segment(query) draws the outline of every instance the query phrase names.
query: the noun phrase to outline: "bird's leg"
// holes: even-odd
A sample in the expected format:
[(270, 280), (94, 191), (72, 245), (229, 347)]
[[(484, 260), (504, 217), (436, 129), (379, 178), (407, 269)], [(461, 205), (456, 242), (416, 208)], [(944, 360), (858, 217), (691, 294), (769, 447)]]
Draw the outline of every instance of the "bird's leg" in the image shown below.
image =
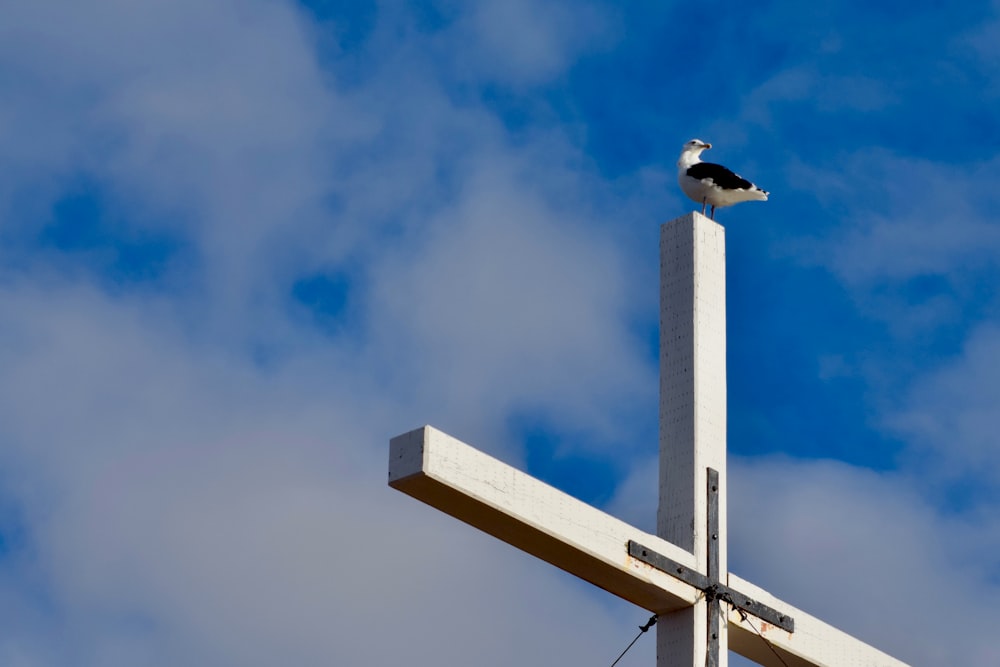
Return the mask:
[(703, 198), (703, 205), (701, 213), (703, 215), (705, 214), (707, 202), (707, 198)]
[(714, 220), (714, 214), (716, 207), (717, 206), (713, 205), (711, 207), (710, 215), (710, 219)]

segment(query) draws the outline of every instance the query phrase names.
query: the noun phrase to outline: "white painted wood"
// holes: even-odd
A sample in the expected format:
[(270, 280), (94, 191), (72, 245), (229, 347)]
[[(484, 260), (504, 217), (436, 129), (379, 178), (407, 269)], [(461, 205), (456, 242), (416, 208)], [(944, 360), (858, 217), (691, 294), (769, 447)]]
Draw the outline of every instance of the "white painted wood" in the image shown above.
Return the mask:
[[(793, 634), (751, 616), (749, 622), (728, 606), (720, 637), (720, 667), (728, 665), (726, 647), (767, 667), (902, 667), (907, 665), (795, 608), (728, 572), (726, 554), (726, 377), (725, 240), (723, 228), (704, 216), (694, 212), (661, 226), (661, 304), (660, 497), (656, 536), (646, 534), (429, 426), (395, 437), (390, 444), (389, 485), (658, 615), (657, 667), (704, 667), (707, 641), (707, 604), (701, 591), (628, 555), (627, 546), (630, 539), (707, 576), (707, 467), (719, 471), (719, 555), (721, 580), (735, 590), (794, 618)], [(757, 633), (770, 641), (780, 660)]]
[[(705, 572), (706, 487), (704, 469), (711, 466), (720, 473), (720, 514), (725, 517), (726, 443), (726, 404), (725, 231), (720, 225), (695, 211), (661, 226), (660, 455), (660, 499), (658, 515), (658, 535), (694, 553), (700, 571)], [(720, 567), (725, 571), (725, 547), (720, 552)]]
[(630, 557), (627, 552), (628, 540), (635, 540), (689, 567), (696, 565), (691, 554), (661, 539), (637, 529), (467, 445), (429, 426), (392, 438), (390, 445), (389, 485), (492, 535), (640, 606), (658, 613), (689, 607), (698, 599), (700, 592), (675, 578)]
[[(707, 512), (706, 467), (719, 471), (720, 572), (727, 572), (726, 525), (726, 314), (725, 291), (725, 228), (695, 211), (661, 226), (660, 405), (660, 488), (657, 535), (694, 553), (698, 572), (707, 573), (707, 549), (706, 532)], [(657, 667), (702, 667), (705, 663), (707, 620), (706, 603), (700, 602), (661, 619), (657, 627)], [(719, 667), (728, 667), (726, 625), (721, 625)]]
[[(658, 615), (694, 603), (701, 594), (690, 586), (627, 555), (626, 544), (631, 538), (689, 567), (695, 565), (693, 555), (657, 537), (634, 528), (428, 425), (397, 437), (390, 442), (389, 485)], [(730, 573), (728, 585), (795, 618), (795, 633), (788, 633), (754, 618), (754, 624), (777, 648), (790, 667), (903, 667), (907, 665), (803, 612)], [(742, 622), (737, 612), (729, 612), (730, 649), (768, 667), (783, 667), (748, 624)]]
[(795, 632), (791, 633), (753, 618), (753, 626), (743, 621), (736, 610), (729, 611), (730, 648), (737, 653), (767, 667), (785, 667), (782, 663), (760, 638), (758, 631), (772, 643), (788, 667), (908, 667), (905, 663), (786, 603), (760, 588), (731, 573), (729, 573), (729, 585), (762, 603), (781, 610), (795, 619)]

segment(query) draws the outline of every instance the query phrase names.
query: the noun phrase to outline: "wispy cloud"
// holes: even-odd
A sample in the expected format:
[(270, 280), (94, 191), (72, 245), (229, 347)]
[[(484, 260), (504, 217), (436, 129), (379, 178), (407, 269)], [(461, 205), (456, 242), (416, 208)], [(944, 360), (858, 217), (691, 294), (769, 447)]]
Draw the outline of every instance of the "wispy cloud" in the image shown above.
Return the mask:
[(955, 644), (940, 641), (933, 635), (914, 634), (912, 630), (926, 614), (928, 601), (949, 609), (958, 609), (973, 592), (996, 589), (996, 580), (982, 559), (972, 556), (978, 549), (994, 549), (994, 522), (984, 525), (939, 512), (906, 477), (879, 474), (834, 462), (798, 462), (766, 459), (758, 461), (737, 461), (732, 474), (730, 516), (736, 572), (743, 568), (756, 572), (760, 582), (781, 597), (824, 618), (837, 618), (841, 627), (912, 664), (990, 663), (1000, 656), (992, 642), (985, 639), (996, 616), (990, 614), (975, 620), (957, 616), (937, 619), (937, 628), (963, 633), (967, 641)]
[(898, 409), (887, 417), (887, 427), (898, 433), (913, 445), (917, 466), (925, 467), (930, 475), (950, 484), (972, 485), (981, 488), (984, 482), (988, 484), (1000, 474), (1000, 446), (995, 429), (1000, 400), (995, 390), (997, 373), (1000, 368), (1000, 330), (995, 322), (978, 327), (970, 334), (960, 355), (938, 368), (929, 369), (914, 385), (901, 401)]

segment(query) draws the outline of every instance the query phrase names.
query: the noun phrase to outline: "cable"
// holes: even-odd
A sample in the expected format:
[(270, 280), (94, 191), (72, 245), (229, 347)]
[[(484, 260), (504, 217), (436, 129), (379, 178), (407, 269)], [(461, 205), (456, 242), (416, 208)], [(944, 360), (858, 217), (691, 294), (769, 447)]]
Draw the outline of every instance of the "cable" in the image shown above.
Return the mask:
[[(747, 623), (771, 651), (778, 659), (784, 667), (789, 667), (788, 663), (781, 656), (770, 641), (759, 631), (745, 611), (734, 604), (731, 598), (727, 593), (713, 595), (714, 591), (708, 595), (713, 598), (731, 605), (740, 615), (742, 620)], [(639, 627), (640, 632), (636, 636), (613, 662), (610, 667), (615, 667), (624, 655), (627, 653), (643, 634), (647, 632), (657, 622), (658, 616), (654, 614), (650, 618), (645, 625)]]
[(743, 621), (747, 622), (754, 631), (762, 640), (772, 652), (785, 667), (789, 667), (788, 664), (781, 656), (774, 647), (772, 643), (765, 637), (762, 634), (756, 627), (750, 619), (749, 615), (743, 610), (737, 607), (735, 607), (737, 611), (740, 615)]
[(653, 614), (644, 626), (639, 626), (640, 632), (610, 666), (614, 667), (643, 634), (649, 630), (656, 623), (658, 616)]

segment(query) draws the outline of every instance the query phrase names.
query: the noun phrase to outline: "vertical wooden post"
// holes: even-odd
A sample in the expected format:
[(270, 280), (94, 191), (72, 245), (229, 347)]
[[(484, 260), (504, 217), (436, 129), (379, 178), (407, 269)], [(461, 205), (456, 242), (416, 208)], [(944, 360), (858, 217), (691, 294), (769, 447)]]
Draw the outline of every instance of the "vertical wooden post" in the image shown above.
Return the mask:
[[(701, 573), (708, 570), (706, 469), (713, 468), (720, 473), (718, 572), (727, 572), (726, 545), (726, 371), (725, 237), (722, 226), (695, 212), (661, 225), (660, 410), (660, 490), (657, 535), (693, 553)], [(704, 667), (709, 623), (704, 599), (695, 606), (662, 616), (657, 626), (657, 667)], [(727, 666), (727, 630), (723, 622), (720, 633), (720, 667)]]

